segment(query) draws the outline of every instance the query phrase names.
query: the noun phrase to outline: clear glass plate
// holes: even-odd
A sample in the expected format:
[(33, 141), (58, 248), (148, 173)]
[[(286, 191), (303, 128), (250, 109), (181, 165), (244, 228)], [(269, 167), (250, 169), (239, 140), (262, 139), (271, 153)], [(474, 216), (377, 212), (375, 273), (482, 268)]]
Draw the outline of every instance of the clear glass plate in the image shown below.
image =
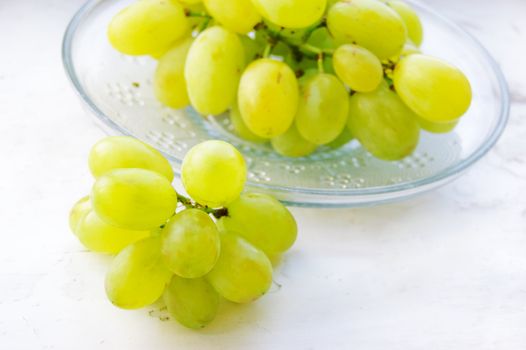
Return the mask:
[(179, 173), (182, 159), (190, 147), (207, 139), (224, 139), (235, 145), (244, 154), (249, 170), (248, 186), (259, 191), (271, 193), (288, 204), (300, 206), (365, 206), (404, 198), (436, 188), (454, 179), (477, 161), (494, 145), (506, 125), (509, 109), (509, 98), (506, 82), (498, 66), (484, 48), (471, 36), (459, 27), (418, 2), (409, 1), (421, 16), (425, 30), (424, 52), (454, 63), (466, 73), (473, 87), (473, 104), (453, 133), (438, 135), (422, 132), (420, 144), (413, 155), (401, 161), (387, 162), (375, 159), (354, 141), (339, 150), (321, 149), (309, 157), (294, 159), (279, 156), (266, 146), (256, 145), (240, 140), (231, 133), (228, 119), (224, 116), (203, 118), (192, 109), (175, 110), (164, 107), (153, 97), (152, 84), (155, 61), (147, 57), (130, 57), (119, 54), (111, 48), (106, 38), (106, 29), (112, 15), (132, 1), (126, 0), (93, 0), (86, 3), (75, 15), (66, 31), (63, 44), (63, 57), (65, 68), (76, 90), (91, 112), (109, 133), (132, 135), (161, 150), (172, 162), (175, 172)]

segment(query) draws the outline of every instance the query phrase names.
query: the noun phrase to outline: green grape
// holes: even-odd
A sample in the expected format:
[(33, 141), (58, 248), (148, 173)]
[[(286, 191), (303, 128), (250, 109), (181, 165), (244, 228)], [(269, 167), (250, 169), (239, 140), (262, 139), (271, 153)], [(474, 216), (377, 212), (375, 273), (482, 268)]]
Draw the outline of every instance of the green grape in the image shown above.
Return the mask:
[(148, 230), (163, 224), (172, 216), (175, 211), (177, 203), (177, 195), (170, 183), (166, 178), (153, 171), (132, 168), (130, 169), (117, 169), (106, 173), (97, 179), (92, 190), (92, 202), (94, 210), (101, 219), (111, 225), (132, 230)]
[(188, 52), (193, 41), (193, 37), (188, 37), (178, 42), (164, 54), (160, 58), (155, 72), (153, 85), (155, 95), (161, 103), (172, 108), (178, 109), (183, 108), (189, 105), (189, 99), (186, 86), (186, 80), (184, 76), (184, 69)]
[(256, 8), (263, 17), (277, 25), (288, 28), (302, 28), (313, 24), (321, 18), (325, 10), (326, 4), (326, 0), (289, 0), (285, 1), (279, 0), (251, 0)]
[(241, 34), (245, 34), (251, 31), (257, 23), (261, 21), (261, 17), (252, 4), (251, 0), (231, 0), (227, 1), (221, 0), (204, 0), (204, 3), (208, 11), (221, 25), (230, 30)]
[(335, 49), (336, 45), (330, 33), (326, 27), (321, 27), (314, 30), (310, 35), (307, 41), (307, 44), (317, 47), (321, 49)]
[(297, 227), (295, 219), (285, 206), (277, 200), (269, 195), (258, 193), (244, 193), (235, 201), (228, 206), (228, 216), (222, 217), (218, 223), (219, 227), (224, 231), (234, 232), (244, 238), (252, 244), (269, 255), (283, 252), (287, 250), (294, 244), (297, 234)]
[(217, 292), (227, 300), (238, 303), (246, 303), (254, 300), (265, 294), (271, 286), (272, 280), (272, 266), (266, 255), (260, 250), (253, 246), (243, 238), (231, 233), (221, 233), (221, 254), (216, 264), (210, 273), (207, 275), (207, 279)]
[(276, 137), (271, 139), (271, 144), (274, 150), (278, 153), (284, 156), (291, 157), (301, 157), (306, 156), (312, 153), (317, 149), (317, 145), (310, 142), (306, 140), (301, 136), (297, 130), (296, 126), (293, 124), (287, 132)]
[(139, 231), (122, 229), (108, 224), (101, 220), (94, 211), (89, 211), (79, 222), (77, 228), (77, 236), (83, 245), (90, 250), (95, 252), (115, 254), (119, 252), (124, 248), (129, 245), (147, 237), (150, 236), (150, 231)]
[(187, 209), (177, 214), (167, 223), (162, 232), (162, 245), (161, 249), (165, 264), (171, 271), (181, 277), (188, 278), (195, 278), (203, 276), (211, 270), (215, 264), (219, 255), (220, 247), (219, 233), (215, 223), (204, 211), (197, 209)]
[(327, 25), (331, 33), (337, 42), (353, 43), (363, 47), (374, 53), (380, 59), (386, 59), (398, 55), (402, 49), (407, 37), (406, 29), (402, 19), (394, 10), (381, 2), (376, 0), (353, 0), (351, 1), (341, 1), (336, 3), (329, 9), (327, 17)]
[(108, 137), (101, 140), (93, 146), (90, 152), (88, 161), (91, 172), (95, 178), (97, 178), (115, 169), (130, 168), (136, 168), (150, 170), (155, 172), (163, 176), (171, 182), (173, 180), (174, 174), (171, 165), (161, 153), (152, 147), (132, 137), (126, 136), (114, 136)]
[(331, 7), (338, 2), (342, 0), (327, 0), (327, 10), (331, 9), (329, 8)]
[(121, 308), (128, 309), (136, 309), (144, 307), (153, 303), (162, 296), (164, 290), (172, 275), (169, 269), (165, 267), (162, 261), (160, 249), (161, 242), (159, 237), (151, 237), (132, 244), (122, 250), (113, 260), (107, 273), (105, 283), (105, 287), (108, 298), (113, 304)]
[(419, 54), (414, 54), (405, 57), (396, 65), (393, 78), (395, 88), (402, 100), (418, 115), (424, 119), (434, 122), (450, 122), (459, 119), (469, 108), (472, 97), (471, 86), (466, 76), (456, 67), (440, 59)]
[(245, 64), (243, 47), (237, 35), (219, 26), (214, 26), (203, 31), (195, 40), (188, 53), (184, 74), (186, 79), (189, 97), (193, 107), (200, 113), (204, 115), (215, 115), (223, 113), (231, 106), (235, 99), (241, 73)]
[(459, 121), (460, 120), (456, 120), (449, 122), (442, 123), (432, 122), (422, 118), (418, 117), (417, 119), (418, 123), (423, 130), (433, 133), (440, 133), (438, 134), (451, 132), (457, 125)]
[(334, 70), (339, 78), (350, 88), (355, 91), (362, 92), (370, 92), (375, 90), (383, 80), (383, 69), (380, 60), (372, 53), (366, 49), (356, 45), (350, 44), (346, 44), (341, 46), (334, 52), (333, 59)]
[(69, 226), (71, 231), (77, 236), (77, 228), (79, 223), (85, 215), (87, 215), (92, 209), (91, 201), (89, 196), (85, 196), (75, 203), (70, 212), (69, 217)]
[(350, 131), (349, 128), (344, 128), (340, 135), (333, 141), (331, 143), (327, 144), (327, 146), (333, 149), (338, 149), (349, 143), (354, 137)]
[(252, 62), (246, 69), (241, 78), (238, 94), (238, 105), (243, 119), (248, 128), (255, 134), (261, 137), (270, 138), (277, 136), (287, 131), (293, 122), (297, 109), (299, 94), (297, 80), (295, 74), (289, 66), (282, 62), (264, 58)]
[(420, 19), (416, 13), (409, 5), (402, 1), (396, 0), (387, 1), (387, 5), (394, 9), (403, 20), (407, 29), (408, 37), (417, 47), (420, 46), (423, 40), (423, 28)]
[(173, 276), (171, 281), (166, 288), (164, 292), (163, 298), (169, 313), (173, 317), (180, 323), (185, 326), (192, 329), (198, 329), (203, 328), (211, 322), (216, 316), (219, 306), (220, 298), (218, 294), (208, 282), (203, 278), (191, 279), (187, 279), (176, 276)]
[(321, 73), (312, 77), (302, 86), (299, 105), (295, 123), (299, 132), (304, 139), (315, 144), (320, 145), (328, 143), (337, 138), (345, 126), (348, 116), (348, 94), (341, 82), (334, 75)]
[(232, 107), (230, 111), (230, 118), (235, 134), (241, 138), (253, 142), (258, 143), (262, 143), (266, 141), (266, 139), (260, 137), (251, 132), (245, 124), (241, 116), (239, 109), (236, 103)]
[(244, 62), (249, 63), (256, 59), (263, 51), (264, 50), (264, 46), (259, 40), (253, 39), (248, 36), (242, 35), (244, 36), (240, 36), (240, 40), (243, 46), (246, 60)]
[(369, 152), (378, 158), (385, 160), (400, 160), (413, 152), (417, 145), (419, 137), (419, 128), (416, 120), (416, 116), (384, 82), (376, 91), (369, 93), (356, 93), (350, 99), (348, 126), (351, 132)]
[(168, 2), (164, 0), (150, 0), (146, 1), (138, 1), (132, 4), (114, 16), (108, 27), (108, 38), (113, 47), (122, 53), (132, 55), (139, 55), (156, 54), (167, 48), (174, 42), (188, 33), (189, 29), (189, 25), (182, 6), (174, 2)]
[(237, 198), (243, 190), (246, 181), (247, 173), (246, 165), (243, 157), (236, 148), (226, 142), (217, 140), (210, 140), (201, 143), (193, 147), (186, 155), (183, 160), (181, 174), (182, 172), (182, 181), (185, 188), (189, 195), (199, 203), (211, 207), (219, 207), (224, 206)]

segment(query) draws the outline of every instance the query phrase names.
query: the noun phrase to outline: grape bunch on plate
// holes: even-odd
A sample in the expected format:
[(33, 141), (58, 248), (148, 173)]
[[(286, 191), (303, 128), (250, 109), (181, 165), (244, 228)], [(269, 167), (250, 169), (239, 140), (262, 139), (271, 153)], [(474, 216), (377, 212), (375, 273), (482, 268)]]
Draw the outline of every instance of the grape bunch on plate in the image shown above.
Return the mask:
[(149, 55), (159, 60), (154, 79), (155, 94), (160, 102), (172, 108), (183, 108), (190, 105), (202, 115), (216, 115), (229, 112), (234, 130), (240, 137), (253, 142), (270, 142), (275, 151), (284, 156), (297, 157), (309, 155), (322, 145), (338, 147), (355, 138), (373, 155), (384, 160), (398, 160), (411, 154), (417, 146), (421, 129), (437, 133), (450, 132), (470, 106), (472, 96), (469, 80), (458, 68), (437, 58), (422, 54), (419, 48), (423, 39), (422, 23), (416, 13), (407, 3), (397, 0), (141, 0), (124, 9), (113, 18), (108, 29), (109, 42), (120, 52), (131, 55)]
[(96, 252), (116, 254), (106, 276), (106, 292), (109, 299), (116, 306), (127, 309), (141, 308), (153, 303), (162, 296), (169, 313), (182, 324), (191, 328), (202, 328), (215, 318), (221, 297), (231, 302), (246, 303), (255, 300), (267, 292), (271, 285), (273, 268), (270, 260), (289, 249), (296, 239), (297, 225), (288, 209), (271, 196), (258, 193), (242, 193), (247, 173), (244, 159), (234, 147), (223, 141), (210, 140), (194, 146), (185, 157), (182, 167), (183, 184), (191, 199), (176, 192), (171, 184), (174, 174), (168, 161), (155, 149), (131, 137), (120, 136), (104, 138), (92, 148), (89, 157), (89, 167), (95, 179), (91, 194), (76, 203), (70, 213), (70, 228), (88, 249)]

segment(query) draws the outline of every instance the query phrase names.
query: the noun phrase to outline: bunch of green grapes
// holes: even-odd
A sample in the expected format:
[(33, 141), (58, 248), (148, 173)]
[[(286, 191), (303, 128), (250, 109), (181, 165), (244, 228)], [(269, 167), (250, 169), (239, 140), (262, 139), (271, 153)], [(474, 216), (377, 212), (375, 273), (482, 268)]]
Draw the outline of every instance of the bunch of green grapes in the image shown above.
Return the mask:
[[(304, 157), (325, 145), (330, 150), (336, 142), (340, 147), (355, 137), (372, 155), (385, 160), (397, 160), (410, 155), (416, 147), (420, 130), (437, 133), (450, 132), (470, 107), (472, 96), (470, 83), (461, 70), (445, 61), (422, 54), (423, 26), (415, 10), (401, 0), (142, 0), (134, 3), (115, 16), (109, 25), (108, 36), (113, 46), (123, 54), (148, 55), (159, 59), (154, 81), (155, 94), (161, 103), (176, 109), (191, 106), (204, 116), (229, 113), (234, 132), (248, 142), (267, 143), (279, 154), (290, 157)], [(385, 92), (386, 85), (396, 96)]]
[(211, 140), (196, 145), (185, 156), (182, 166), (182, 182), (190, 198), (177, 193), (171, 185), (174, 175), (170, 163), (155, 149), (133, 138), (125, 136), (115, 136), (103, 139), (92, 148), (89, 157), (89, 167), (95, 179), (91, 194), (78, 201), (70, 211), (70, 228), (84, 246), (95, 252), (114, 254), (114, 259), (106, 275), (105, 286), (108, 298), (114, 305), (126, 309), (143, 308), (162, 297), (170, 314), (183, 325), (192, 328), (203, 328), (215, 318), (221, 298), (238, 303), (254, 301), (266, 293), (271, 286), (273, 269), (269, 259), (288, 250), (296, 240), (297, 226), (293, 217), (284, 205), (270, 195), (255, 193), (242, 193), (248, 172), (243, 157), (233, 146), (223, 141)]

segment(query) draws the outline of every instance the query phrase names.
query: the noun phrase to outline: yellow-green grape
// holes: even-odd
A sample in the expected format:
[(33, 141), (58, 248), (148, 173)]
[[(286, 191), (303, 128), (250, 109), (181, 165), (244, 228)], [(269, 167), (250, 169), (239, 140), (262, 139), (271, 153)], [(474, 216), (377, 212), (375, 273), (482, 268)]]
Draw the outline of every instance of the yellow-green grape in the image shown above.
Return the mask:
[(152, 147), (132, 137), (126, 136), (113, 136), (102, 139), (93, 146), (90, 152), (88, 161), (91, 172), (95, 178), (97, 178), (115, 169), (130, 168), (139, 168), (153, 171), (163, 176), (171, 182), (173, 180), (174, 174), (171, 165), (161, 153)]
[(350, 99), (348, 126), (351, 132), (369, 152), (378, 158), (385, 160), (399, 160), (411, 154), (417, 146), (419, 137), (419, 128), (416, 120), (416, 116), (384, 82), (376, 91), (369, 93), (356, 93)]
[(312, 153), (317, 149), (317, 145), (306, 140), (301, 136), (297, 130), (296, 126), (293, 124), (288, 131), (282, 134), (271, 139), (271, 144), (274, 150), (278, 153), (284, 156), (291, 157), (301, 157), (306, 156)]
[(380, 59), (386, 59), (398, 55), (401, 51), (406, 40), (407, 36), (405, 25), (403, 21), (400, 17), (394, 10), (378, 0), (354, 0), (350, 1), (341, 1), (336, 3), (329, 9), (327, 17), (327, 24), (331, 33), (338, 42), (353, 43), (366, 48), (373, 53)]
[(321, 27), (314, 30), (310, 35), (306, 43), (322, 49), (334, 49), (336, 46), (334, 40), (326, 27)]
[(163, 104), (172, 108), (178, 109), (186, 107), (190, 104), (186, 86), (186, 80), (184, 76), (184, 69), (188, 52), (193, 40), (191, 36), (178, 42), (167, 52), (160, 57), (154, 76), (154, 92), (158, 100)]
[(123, 229), (108, 224), (100, 219), (94, 211), (89, 211), (80, 221), (77, 226), (77, 236), (83, 245), (90, 250), (95, 252), (115, 254), (119, 252), (127, 246), (140, 240), (150, 236), (150, 231), (140, 231)]
[(199, 203), (213, 208), (224, 206), (237, 198), (243, 190), (246, 181), (247, 173), (246, 165), (243, 157), (239, 151), (227, 142), (216, 140), (210, 140), (201, 143), (193, 147), (186, 155), (183, 160), (181, 173), (183, 185), (190, 196)]
[(167, 286), (164, 292), (163, 298), (169, 313), (173, 317), (181, 324), (188, 328), (195, 329), (203, 328), (211, 322), (216, 316), (220, 300), (219, 294), (213, 288), (204, 278), (189, 279), (173, 276), (170, 282)]
[(87, 215), (92, 209), (91, 201), (89, 196), (85, 196), (76, 202), (72, 208), (69, 215), (69, 226), (71, 231), (77, 236), (77, 228), (79, 223), (85, 215)]
[(432, 122), (422, 118), (418, 117), (417, 119), (418, 123), (422, 129), (431, 133), (439, 133), (437, 134), (447, 133), (451, 132), (457, 125), (459, 121), (460, 120), (454, 120), (454, 121), (442, 123)]
[(207, 279), (217, 292), (227, 300), (238, 303), (246, 303), (254, 300), (260, 297), (266, 293), (270, 287), (272, 282), (272, 266), (267, 256), (260, 250), (252, 245), (244, 239), (232, 233), (221, 233), (221, 252), (220, 257), (211, 272), (207, 275)]
[(301, 28), (309, 26), (319, 20), (322, 16), (325, 10), (326, 4), (326, 0), (252, 0), (252, 1), (256, 8), (263, 17), (280, 26), (290, 28)]
[(187, 90), (192, 106), (200, 113), (204, 115), (216, 115), (225, 112), (234, 102), (236, 95), (240, 77), (245, 63), (243, 46), (237, 35), (219, 26), (214, 26), (202, 32), (195, 40), (188, 53), (184, 74), (187, 82)]
[(164, 290), (172, 275), (170, 271), (164, 264), (162, 260), (160, 248), (161, 244), (159, 237), (152, 237), (140, 241), (128, 246), (117, 255), (112, 262), (106, 276), (105, 283), (106, 294), (111, 302), (118, 307), (126, 309), (136, 309), (144, 307), (153, 303), (162, 296)]
[(109, 224), (119, 227), (132, 230), (148, 230), (164, 224), (174, 213), (177, 205), (177, 195), (170, 182), (164, 177), (155, 172), (148, 170), (130, 168), (132, 169), (117, 169), (106, 173), (98, 178), (93, 186), (91, 198), (94, 210), (101, 219)]
[(354, 91), (363, 92), (370, 92), (375, 90), (383, 80), (383, 69), (380, 60), (372, 53), (366, 49), (357, 45), (349, 44), (345, 44), (337, 48), (333, 56), (333, 63), (334, 69), (338, 77), (348, 86)]
[(396, 90), (401, 99), (418, 115), (424, 119), (434, 122), (450, 122), (458, 119), (468, 110), (471, 103), (472, 93), (470, 84), (466, 76), (456, 67), (446, 62), (434, 57), (418, 54), (414, 54), (404, 57), (396, 66), (393, 79)]
[(261, 137), (270, 138), (277, 136), (286, 132), (293, 122), (297, 109), (299, 94), (297, 80), (295, 75), (291, 68), (285, 63), (265, 58), (252, 62), (246, 69), (241, 78), (238, 94), (238, 105), (243, 119), (248, 128), (255, 134)]
[(297, 234), (297, 225), (295, 219), (285, 206), (273, 197), (265, 194), (257, 193), (244, 193), (239, 198), (228, 206), (228, 216), (224, 216), (219, 220), (218, 224), (223, 231), (229, 231), (237, 234), (244, 238), (256, 247), (260, 249), (269, 255), (283, 252), (287, 250), (294, 244)]
[(197, 209), (187, 209), (174, 216), (166, 225), (162, 231), (162, 245), (161, 249), (164, 261), (167, 267), (174, 273), (181, 277), (188, 278), (195, 278), (203, 276), (211, 270), (219, 257), (220, 245), (219, 233), (215, 223), (204, 211)]
[(140, 55), (155, 54), (170, 46), (174, 42), (188, 33), (189, 25), (182, 6), (174, 2), (170, 2), (163, 0), (149, 0), (147, 1), (138, 1), (132, 4), (114, 16), (108, 27), (108, 38), (113, 47), (122, 53), (132, 55)]
[(241, 138), (251, 142), (262, 143), (266, 141), (266, 139), (258, 136), (253, 133), (245, 124), (242, 118), (238, 107), (236, 102), (231, 108), (230, 113), (230, 118), (235, 134)]
[(387, 1), (387, 5), (394, 9), (397, 12), (404, 22), (406, 26), (409, 39), (417, 46), (420, 46), (423, 40), (423, 28), (420, 19), (414, 10), (406, 3), (402, 1), (396, 0)]
[(231, 0), (227, 1), (221, 0), (203, 0), (204, 3), (210, 15), (224, 27), (230, 30), (241, 34), (245, 34), (251, 31), (257, 23), (261, 21), (261, 17), (250, 0)]
[(348, 94), (344, 86), (334, 75), (321, 73), (312, 77), (302, 86), (299, 105), (295, 123), (296, 127), (303, 138), (308, 141), (318, 145), (326, 144), (336, 139), (346, 125), (348, 114)]
[(350, 142), (354, 137), (350, 131), (349, 128), (344, 128), (340, 135), (333, 141), (331, 143), (327, 144), (327, 146), (333, 149), (337, 149), (342, 147)]

